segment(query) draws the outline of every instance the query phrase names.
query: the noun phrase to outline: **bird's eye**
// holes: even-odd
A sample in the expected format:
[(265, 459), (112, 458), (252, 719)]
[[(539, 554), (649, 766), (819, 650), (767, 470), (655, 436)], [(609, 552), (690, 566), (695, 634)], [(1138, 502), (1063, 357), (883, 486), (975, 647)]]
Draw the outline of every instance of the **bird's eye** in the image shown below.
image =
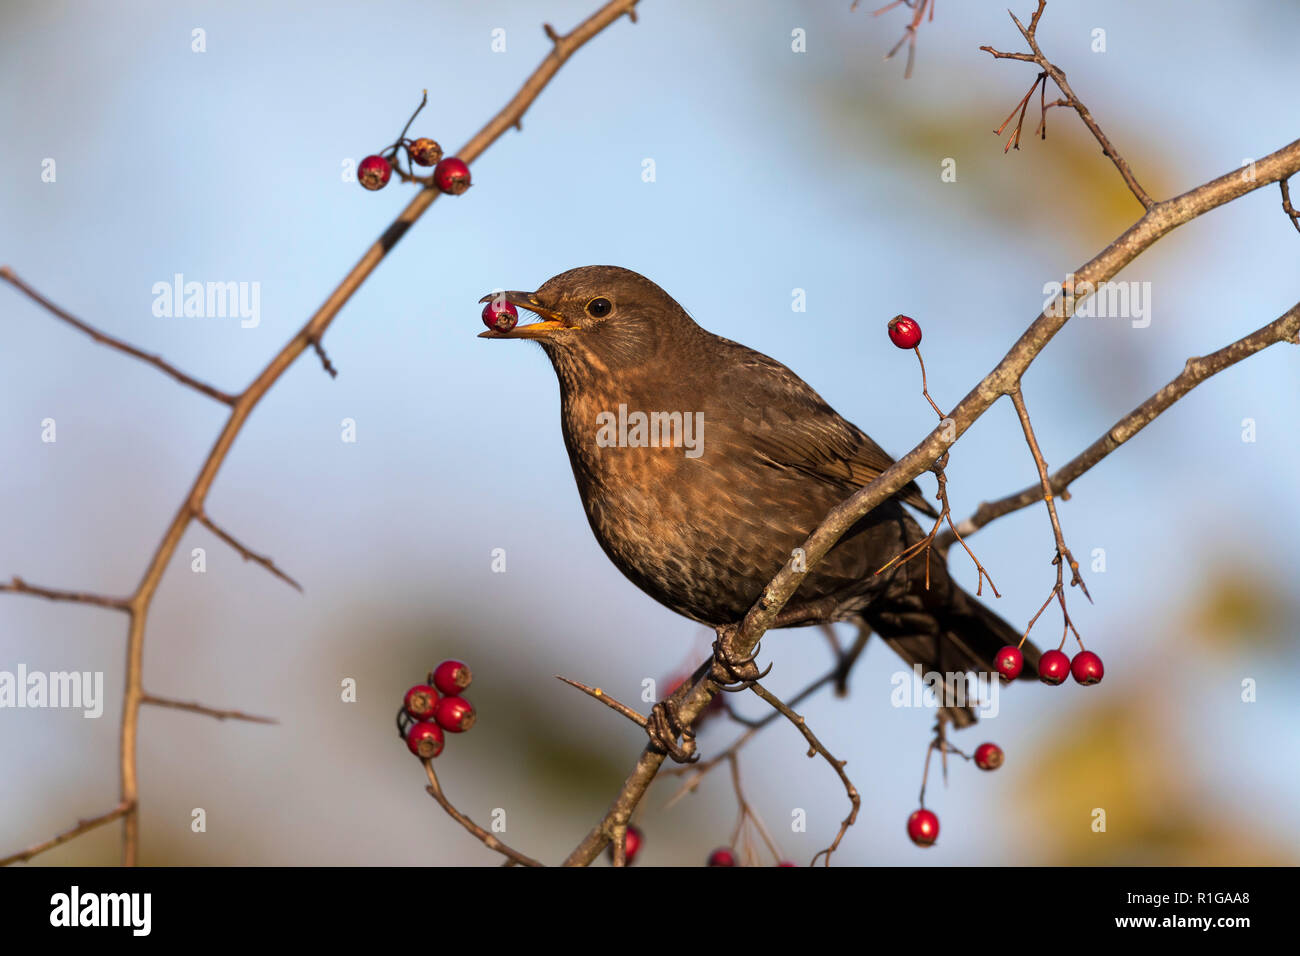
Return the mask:
[(595, 297), (587, 303), (585, 308), (588, 314), (595, 318), (602, 318), (608, 315), (613, 309), (613, 305), (608, 298), (601, 297)]

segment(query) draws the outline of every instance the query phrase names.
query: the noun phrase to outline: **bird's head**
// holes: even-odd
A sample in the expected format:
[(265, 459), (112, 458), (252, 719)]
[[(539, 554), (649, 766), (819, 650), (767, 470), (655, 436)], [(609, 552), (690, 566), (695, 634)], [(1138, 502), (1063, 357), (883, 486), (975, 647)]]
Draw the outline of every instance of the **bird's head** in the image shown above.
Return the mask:
[(681, 306), (656, 284), (631, 270), (613, 266), (585, 266), (554, 276), (534, 292), (504, 291), (482, 297), (484, 303), (499, 299), (537, 315), (540, 320), (521, 324), (507, 332), (492, 330), (481, 333), (480, 338), (536, 340), (543, 347), (559, 372), (566, 366), (596, 364), (610, 370), (648, 360), (669, 337), (687, 335), (699, 329)]

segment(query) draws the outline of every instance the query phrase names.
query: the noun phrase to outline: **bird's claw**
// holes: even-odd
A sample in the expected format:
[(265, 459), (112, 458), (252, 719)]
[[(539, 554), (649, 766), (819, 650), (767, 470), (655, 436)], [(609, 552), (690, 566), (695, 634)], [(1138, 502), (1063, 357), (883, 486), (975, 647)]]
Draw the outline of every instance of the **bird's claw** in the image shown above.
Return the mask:
[[(692, 728), (683, 725), (677, 715), (677, 705), (670, 699), (655, 704), (651, 709), (645, 728), (653, 749), (664, 753), (676, 763), (693, 763), (699, 760), (699, 754), (696, 749), (695, 732)], [(682, 743), (678, 744), (677, 739), (680, 735)]]
[(757, 645), (750, 656), (743, 658), (733, 657), (724, 638), (720, 636), (712, 646), (713, 662), (709, 677), (721, 690), (731, 693), (741, 692), (750, 688), (753, 684), (767, 676), (773, 667), (770, 663), (767, 668), (760, 671), (756, 663), (756, 659), (761, 649), (761, 645)]

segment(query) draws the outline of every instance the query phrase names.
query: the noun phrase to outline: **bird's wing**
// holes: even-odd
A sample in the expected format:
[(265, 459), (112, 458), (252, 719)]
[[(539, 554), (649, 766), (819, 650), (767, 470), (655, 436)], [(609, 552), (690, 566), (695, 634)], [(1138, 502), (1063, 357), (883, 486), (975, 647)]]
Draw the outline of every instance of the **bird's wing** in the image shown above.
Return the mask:
[[(798, 469), (810, 475), (839, 484), (850, 490), (867, 485), (895, 462), (892, 458), (866, 434), (835, 412), (812, 388), (780, 362), (745, 348), (746, 356), (720, 373), (718, 381), (724, 393), (747, 398), (741, 429), (753, 450), (773, 463)], [(930, 516), (938, 514), (914, 482), (910, 482), (896, 495), (905, 503)]]

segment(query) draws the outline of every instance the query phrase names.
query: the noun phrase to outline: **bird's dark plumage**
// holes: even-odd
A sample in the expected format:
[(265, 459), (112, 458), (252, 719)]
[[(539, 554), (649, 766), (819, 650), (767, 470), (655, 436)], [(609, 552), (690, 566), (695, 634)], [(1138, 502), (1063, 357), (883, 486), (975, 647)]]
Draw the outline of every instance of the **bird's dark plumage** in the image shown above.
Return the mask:
[[(534, 293), (501, 293), (511, 303), (538, 313), (544, 320), (483, 337), (534, 339), (544, 348), (559, 378), (563, 435), (586, 514), (602, 549), (625, 575), (659, 603), (712, 627), (737, 622), (828, 511), (894, 463), (874, 441), (839, 415), (794, 372), (772, 358), (702, 329), (669, 294), (636, 272), (611, 266), (588, 266), (556, 275)], [(808, 575), (781, 615), (785, 627), (862, 618), (908, 662), (943, 673), (993, 670), (993, 655), (1021, 635), (953, 582), (938, 554), (930, 555), (928, 591), (925, 564), (919, 559), (879, 575), (875, 572), (924, 533), (902, 504), (935, 514), (914, 483), (862, 519)], [(635, 413), (659, 416), (659, 446), (644, 443), (653, 432), (637, 433), (630, 423)], [(1026, 644), (1026, 673), (1035, 673), (1038, 653)], [(971, 721), (969, 710), (951, 709), (948, 714), (960, 725)]]

